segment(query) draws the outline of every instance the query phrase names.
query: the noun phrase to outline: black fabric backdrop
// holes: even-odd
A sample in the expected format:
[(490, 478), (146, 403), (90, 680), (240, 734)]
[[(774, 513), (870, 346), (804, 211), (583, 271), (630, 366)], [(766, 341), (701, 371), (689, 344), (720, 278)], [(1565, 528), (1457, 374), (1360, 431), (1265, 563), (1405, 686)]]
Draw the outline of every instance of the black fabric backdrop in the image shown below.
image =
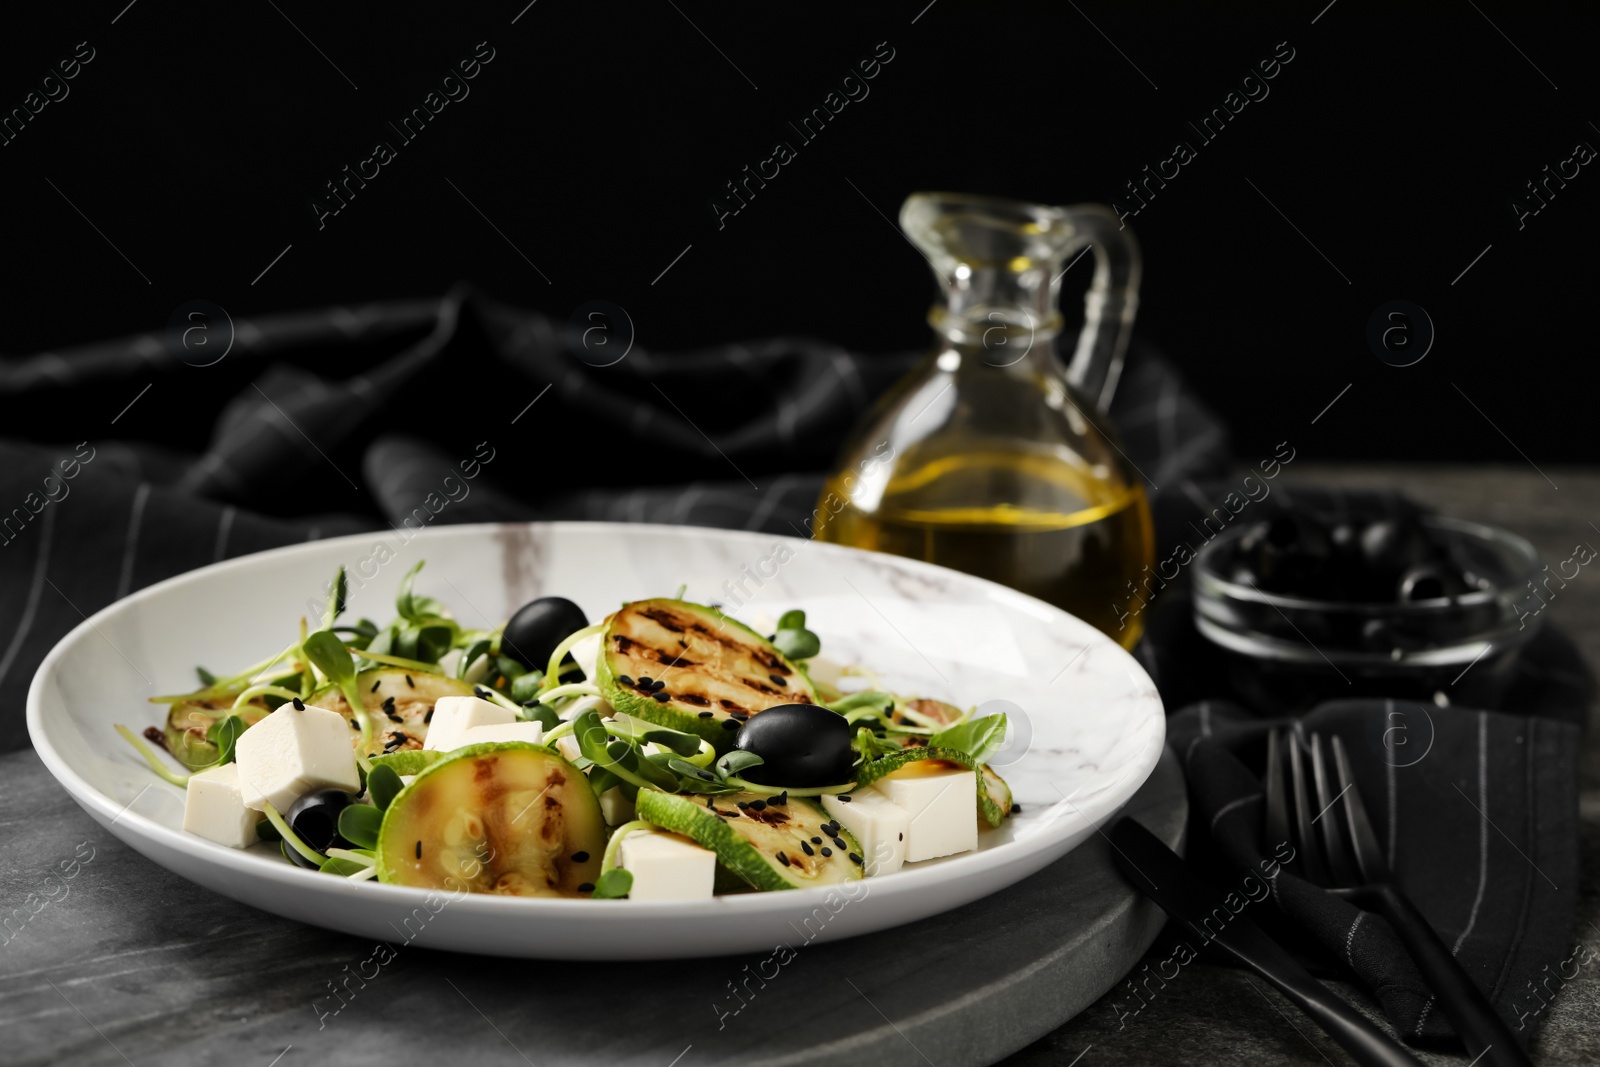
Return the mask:
[[(24, 693), (37, 662), (68, 629), (121, 595), (201, 565), (293, 542), (410, 524), (562, 519), (662, 522), (803, 534), (825, 470), (847, 429), (922, 353), (859, 355), (813, 339), (780, 338), (660, 356), (613, 336), (610, 347), (584, 345), (568, 324), (493, 303), (462, 287), (440, 299), (276, 315), (183, 339), (182, 328), (0, 363), (8, 440), (0, 441), (0, 617), (13, 625), (0, 654), (0, 748), (25, 747)], [(1576, 861), (1576, 775), (1572, 739), (1590, 691), (1574, 650), (1553, 634), (1512, 697), (1517, 709), (1559, 716), (1500, 773), (1483, 771), (1489, 730), (1501, 755), (1522, 744), (1520, 720), (1445, 708), (1433, 712), (1441, 743), (1426, 784), (1389, 792), (1388, 818), (1412, 830), (1399, 871), (1424, 886), (1423, 908), (1459, 946), (1515, 1024), (1521, 986), (1570, 934)], [(1160, 355), (1136, 340), (1111, 413), (1128, 454), (1150, 481), (1159, 545), (1175, 544), (1231, 487), (1225, 431)], [(1238, 759), (1260, 727), (1213, 729), (1209, 703), (1173, 721), (1191, 776), (1197, 815), (1192, 839), (1202, 861), (1248, 865), (1258, 830), (1236, 827), (1251, 805), (1253, 776)], [(1377, 992), (1393, 1022), (1408, 1033), (1437, 1038), (1448, 1033), (1379, 919), (1354, 927), (1347, 907), (1305, 886), (1292, 913), (1331, 952)], [(1142, 655), (1169, 706), (1227, 695), (1188, 625), (1184, 591), (1175, 588), (1155, 605)], [(1505, 856), (1489, 861), (1488, 816), (1474, 820), (1452, 793), (1515, 812), (1508, 841), (1566, 886), (1552, 892)], [(1357, 734), (1371, 701), (1318, 720)], [(481, 463), (481, 475), (451, 492), (444, 481), (464, 461)], [(1355, 751), (1358, 777), (1377, 788), (1371, 754)], [(1211, 834), (1225, 814), (1236, 831), (1213, 848)], [(1478, 918), (1484, 898), (1498, 917)]]

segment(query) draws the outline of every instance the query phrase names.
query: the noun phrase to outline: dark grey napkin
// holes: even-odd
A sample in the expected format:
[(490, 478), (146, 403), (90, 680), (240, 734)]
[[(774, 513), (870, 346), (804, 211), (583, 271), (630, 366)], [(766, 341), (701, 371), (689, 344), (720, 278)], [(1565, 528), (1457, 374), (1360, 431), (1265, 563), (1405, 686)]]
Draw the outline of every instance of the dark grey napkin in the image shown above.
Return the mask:
[[(1302, 729), (1344, 739), (1356, 784), (1399, 883), (1524, 1043), (1532, 1038), (1553, 993), (1546, 979), (1570, 953), (1577, 896), (1577, 726), (1543, 717), (1391, 701), (1329, 702), (1299, 720)], [(1183, 758), (1196, 811), (1191, 830), (1202, 862), (1254, 872), (1284, 844), (1265, 840), (1262, 782), (1266, 730), (1286, 720), (1263, 720), (1227, 703), (1207, 701), (1185, 709), (1170, 719), (1169, 741)], [(1391, 930), (1383, 921), (1282, 870), (1272, 895), (1293, 927), (1315, 939), (1323, 963), (1353, 975), (1371, 990), (1396, 1028), (1407, 1038), (1443, 1039), (1454, 1032)]]

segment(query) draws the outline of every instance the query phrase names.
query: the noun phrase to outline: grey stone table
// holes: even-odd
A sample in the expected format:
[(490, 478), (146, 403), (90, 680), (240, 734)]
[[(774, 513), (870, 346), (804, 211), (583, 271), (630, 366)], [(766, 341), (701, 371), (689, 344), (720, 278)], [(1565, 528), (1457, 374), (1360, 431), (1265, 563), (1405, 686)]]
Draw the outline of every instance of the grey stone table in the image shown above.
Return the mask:
[[(82, 814), (29, 751), (0, 759), (0, 912), (34, 892), (48, 901), (0, 945), (0, 1063), (219, 1063), (287, 1067), (295, 1063), (404, 1064), (468, 1058), (475, 1063), (653, 1063), (742, 1062), (926, 1063), (935, 1067), (982, 1061), (976, 1049), (1012, 1050), (1037, 1011), (1082, 1005), (1081, 974), (1134, 958), (1158, 920), (1142, 902), (1111, 912), (1051, 897), (1048, 876), (914, 927), (920, 949), (887, 966), (860, 958), (866, 941), (817, 946), (801, 952), (795, 975), (718, 1031), (707, 991), (742, 976), (740, 959), (696, 961), (661, 971), (660, 991), (643, 994), (628, 965), (481, 960), (410, 946), (336, 1016), (319, 1017), (311, 1003), (371, 952), (371, 945), (254, 911), (191, 885), (124, 848)], [(1345, 1063), (1343, 1054), (1274, 993), (1236, 971), (1195, 963), (1136, 1017), (1120, 1022), (1111, 993), (1004, 1062), (1011, 1065)], [(1588, 503), (1600, 501), (1600, 473), (1547, 470), (1559, 490), (1531, 469), (1311, 468), (1299, 463), (1288, 478), (1398, 487), (1448, 513), (1515, 528), (1554, 560), (1590, 536)], [(1600, 977), (1586, 969), (1558, 993), (1533, 1056), (1540, 1065), (1600, 1063)], [(1593, 874), (1600, 841), (1600, 757), (1591, 731), (1583, 757), (1583, 874), (1578, 934), (1600, 947), (1600, 892)], [(1577, 581), (1549, 608), (1586, 651), (1600, 648), (1600, 586)], [(978, 942), (995, 937), (1034, 942), (1020, 971)], [(874, 976), (853, 1003), (838, 996), (837, 976), (869, 968)], [(954, 992), (963, 983), (994, 1008), (978, 1015)], [(567, 1036), (540, 1048), (518, 1039), (538, 1030)], [(1079, 860), (1103, 864), (1104, 843), (1093, 838)], [(1374, 1007), (1358, 989), (1341, 988), (1370, 1014)], [(1429, 1063), (1466, 1063), (1465, 1058), (1423, 1054)], [(944, 1006), (938, 1015), (917, 1010), (932, 999)], [(653, 1038), (681, 1032), (681, 1046)]]

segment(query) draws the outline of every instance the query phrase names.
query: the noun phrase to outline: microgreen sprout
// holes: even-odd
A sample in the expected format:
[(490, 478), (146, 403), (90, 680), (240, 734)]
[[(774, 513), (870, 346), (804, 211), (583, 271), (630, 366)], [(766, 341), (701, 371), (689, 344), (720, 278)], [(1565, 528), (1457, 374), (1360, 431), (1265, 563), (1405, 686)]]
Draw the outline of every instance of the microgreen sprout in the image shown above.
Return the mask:
[(817, 655), (820, 650), (820, 638), (814, 633), (805, 628), (805, 612), (797, 609), (786, 612), (780, 617), (776, 631), (770, 640), (784, 656), (792, 660), (802, 660)]
[(601, 872), (595, 884), (592, 899), (615, 899), (625, 897), (631, 891), (633, 879), (631, 872), (615, 867), (620, 844), (629, 834), (641, 830), (652, 830), (654, 825), (642, 820), (634, 820), (620, 826), (613, 833), (602, 856)]
[(575, 645), (586, 638), (602, 632), (606, 629), (606, 623), (602, 621), (574, 632), (561, 641), (552, 652), (545, 670), (546, 682), (558, 682), (562, 661)]
[(319, 867), (323, 864), (325, 857), (305, 843), (269, 801), (263, 801), (262, 810), (285, 843), (306, 859)]
[(538, 702), (542, 704), (548, 701), (552, 701), (573, 695), (594, 696), (598, 697), (603, 695), (597, 687), (589, 683), (566, 683), (554, 687), (541, 693), (537, 698)]
[(117, 723), (115, 729), (145, 760), (153, 772), (169, 783), (186, 788), (190, 775), (177, 773), (171, 770), (157, 758), (152, 750), (126, 726)]
[(364, 745), (370, 745), (374, 739), (373, 721), (367, 710), (364, 697), (357, 683), (356, 663), (350, 650), (337, 635), (328, 630), (319, 630), (305, 638), (302, 646), (307, 659), (340, 689), (359, 723)]

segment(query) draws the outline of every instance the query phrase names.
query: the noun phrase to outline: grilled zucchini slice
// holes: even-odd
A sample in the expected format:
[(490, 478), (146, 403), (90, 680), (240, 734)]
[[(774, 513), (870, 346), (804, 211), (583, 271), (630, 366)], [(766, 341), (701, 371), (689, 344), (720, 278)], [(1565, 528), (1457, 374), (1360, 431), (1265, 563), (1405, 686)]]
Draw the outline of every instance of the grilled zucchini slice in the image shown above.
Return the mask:
[(667, 830), (683, 834), (717, 853), (720, 865), (744, 883), (758, 890), (779, 890), (838, 884), (862, 879), (861, 847), (849, 832), (835, 825), (819, 805), (808, 799), (791, 796), (776, 804), (773, 797), (747, 793), (710, 796), (668, 794), (652, 789), (641, 789), (636, 800), (639, 818)]
[(730, 748), (740, 721), (769, 707), (791, 703), (819, 703), (816, 691), (803, 671), (752, 629), (707, 607), (673, 599), (659, 598), (630, 603), (609, 617), (597, 663), (596, 682), (610, 704), (619, 711), (665, 727), (703, 736), (721, 751)]
[(434, 889), (519, 896), (582, 897), (591, 892), (598, 877), (605, 845), (605, 827), (596, 797), (582, 773), (551, 750), (521, 741), (470, 746), (427, 768), (395, 796), (384, 813), (377, 849), (377, 877), (381, 882)]

